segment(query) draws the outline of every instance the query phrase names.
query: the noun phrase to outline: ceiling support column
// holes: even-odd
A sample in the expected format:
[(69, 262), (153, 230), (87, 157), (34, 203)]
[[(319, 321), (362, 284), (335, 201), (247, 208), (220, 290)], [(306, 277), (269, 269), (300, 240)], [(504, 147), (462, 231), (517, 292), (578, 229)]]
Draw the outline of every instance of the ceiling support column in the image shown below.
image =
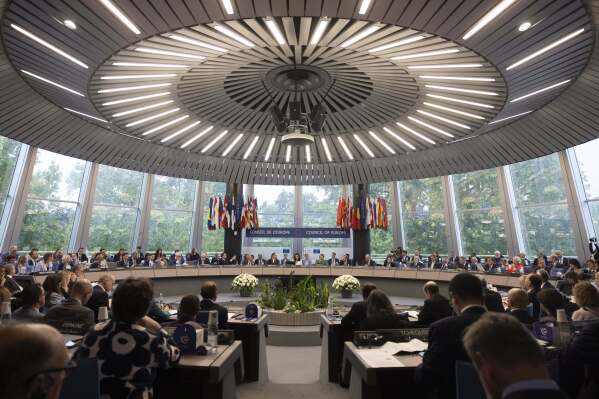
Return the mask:
[[(353, 259), (356, 264), (363, 264), (364, 260), (366, 254), (370, 254), (371, 247), (370, 246), (370, 229), (353, 230)], [(360, 196), (362, 195), (367, 196), (369, 191), (369, 183), (363, 184), (356, 184), (352, 186), (353, 194), (353, 207), (360, 207)]]

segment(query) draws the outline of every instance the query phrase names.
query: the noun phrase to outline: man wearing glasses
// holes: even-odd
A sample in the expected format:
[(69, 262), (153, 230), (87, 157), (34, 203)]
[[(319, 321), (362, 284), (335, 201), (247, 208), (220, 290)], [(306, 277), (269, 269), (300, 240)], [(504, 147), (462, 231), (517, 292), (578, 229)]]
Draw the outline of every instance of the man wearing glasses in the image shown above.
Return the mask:
[(68, 354), (64, 346), (64, 340), (61, 334), (50, 326), (39, 324), (17, 324), (0, 328), (0, 359), (5, 359), (0, 364), (0, 399), (58, 399), (66, 374), (75, 366), (69, 360)]

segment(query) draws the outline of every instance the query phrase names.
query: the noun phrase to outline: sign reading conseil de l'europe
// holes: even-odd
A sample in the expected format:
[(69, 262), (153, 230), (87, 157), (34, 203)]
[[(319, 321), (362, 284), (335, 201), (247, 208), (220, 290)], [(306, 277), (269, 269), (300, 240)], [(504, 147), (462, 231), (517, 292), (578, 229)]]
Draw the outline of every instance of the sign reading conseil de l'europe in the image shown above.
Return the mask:
[(257, 238), (266, 237), (293, 238), (350, 238), (350, 231), (336, 228), (261, 228), (256, 230), (246, 230), (246, 237), (253, 237)]

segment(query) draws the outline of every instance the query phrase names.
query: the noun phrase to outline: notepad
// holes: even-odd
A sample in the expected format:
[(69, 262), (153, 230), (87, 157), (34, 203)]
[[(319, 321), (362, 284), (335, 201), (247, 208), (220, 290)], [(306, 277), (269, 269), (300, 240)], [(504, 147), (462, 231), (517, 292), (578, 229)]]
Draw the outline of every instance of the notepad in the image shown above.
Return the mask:
[(418, 339), (413, 339), (408, 342), (401, 343), (389, 342), (385, 343), (380, 349), (382, 351), (391, 355), (396, 355), (402, 353), (416, 353), (426, 351), (428, 347), (428, 344)]
[(403, 365), (397, 358), (384, 351), (380, 349), (361, 349), (357, 350), (357, 352), (367, 365), (372, 368), (395, 367), (402, 367)]

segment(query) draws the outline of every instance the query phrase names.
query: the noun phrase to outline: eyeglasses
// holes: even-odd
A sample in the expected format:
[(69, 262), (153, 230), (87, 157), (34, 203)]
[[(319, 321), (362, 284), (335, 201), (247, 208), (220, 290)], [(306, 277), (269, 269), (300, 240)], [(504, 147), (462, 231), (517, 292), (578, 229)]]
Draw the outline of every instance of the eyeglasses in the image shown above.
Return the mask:
[(64, 378), (67, 378), (76, 367), (77, 369), (77, 364), (74, 360), (70, 360), (65, 366), (65, 367), (60, 368), (56, 368), (41, 370), (37, 372), (30, 377), (27, 382), (29, 383), (39, 375), (46, 375), (55, 373), (64, 372)]

